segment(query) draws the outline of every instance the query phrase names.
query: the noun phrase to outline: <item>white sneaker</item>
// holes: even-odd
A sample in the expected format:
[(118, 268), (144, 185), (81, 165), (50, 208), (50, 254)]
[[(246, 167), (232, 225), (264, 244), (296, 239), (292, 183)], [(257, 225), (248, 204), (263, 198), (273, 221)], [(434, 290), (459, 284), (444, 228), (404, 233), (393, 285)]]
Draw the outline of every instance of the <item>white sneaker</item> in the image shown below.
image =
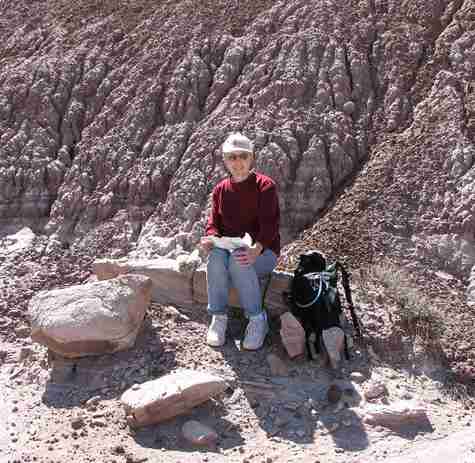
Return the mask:
[(243, 343), (243, 348), (246, 350), (256, 350), (260, 348), (263, 344), (266, 336), (269, 330), (267, 319), (265, 312), (263, 315), (259, 315), (255, 317), (250, 318), (246, 330), (245, 337)]
[(228, 319), (227, 315), (214, 315), (213, 317), (207, 333), (207, 344), (213, 347), (219, 347), (225, 345), (227, 323)]

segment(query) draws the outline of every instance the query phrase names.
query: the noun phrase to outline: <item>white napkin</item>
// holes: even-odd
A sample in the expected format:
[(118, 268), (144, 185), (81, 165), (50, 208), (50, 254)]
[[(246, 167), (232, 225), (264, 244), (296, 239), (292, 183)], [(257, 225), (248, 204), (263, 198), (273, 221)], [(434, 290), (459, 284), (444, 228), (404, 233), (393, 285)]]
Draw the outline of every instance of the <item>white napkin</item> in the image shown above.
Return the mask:
[(252, 239), (250, 235), (246, 233), (243, 238), (237, 237), (224, 237), (208, 236), (213, 242), (214, 246), (219, 248), (226, 249), (230, 251), (243, 247), (250, 247), (252, 244)]

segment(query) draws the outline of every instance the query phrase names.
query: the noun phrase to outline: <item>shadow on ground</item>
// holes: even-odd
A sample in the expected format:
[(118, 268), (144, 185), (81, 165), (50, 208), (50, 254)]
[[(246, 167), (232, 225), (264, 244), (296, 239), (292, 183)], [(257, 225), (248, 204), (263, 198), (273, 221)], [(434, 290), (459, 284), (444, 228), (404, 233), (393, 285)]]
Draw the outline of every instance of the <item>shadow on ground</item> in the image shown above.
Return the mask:
[(459, 375), (453, 370), (442, 345), (437, 338), (431, 339), (429, 344), (423, 344), (419, 338), (406, 330), (394, 329), (389, 338), (382, 340), (370, 337), (369, 342), (377, 356), (376, 361), (381, 365), (386, 364), (404, 373), (409, 377), (429, 377), (438, 387), (438, 392), (465, 403), (475, 404), (475, 383), (470, 382), (466, 384), (460, 381)]
[(206, 452), (224, 450), (241, 446), (245, 443), (238, 425), (237, 426), (225, 417), (225, 410), (218, 402), (210, 401), (200, 406), (196, 407), (189, 413), (185, 415), (175, 417), (174, 419), (155, 425), (144, 427), (134, 432), (134, 438), (137, 444), (145, 448), (173, 450), (196, 452), (200, 447), (193, 445), (184, 438), (181, 430), (186, 421), (195, 420), (212, 428), (218, 431), (218, 440), (216, 446), (203, 446), (201, 449)]
[[(366, 433), (358, 415), (353, 412), (350, 407), (358, 404), (361, 398), (350, 382), (344, 379), (342, 374), (326, 368), (320, 368), (315, 362), (306, 360), (290, 362), (280, 340), (278, 319), (271, 321), (271, 331), (266, 340), (265, 346), (260, 351), (250, 352), (240, 350), (240, 341), (244, 335), (245, 321), (240, 317), (232, 317), (228, 326), (228, 341), (221, 349), (226, 361), (234, 371), (237, 377), (235, 393), (226, 401), (226, 408), (249, 407), (255, 415), (262, 430), (268, 438), (289, 441), (300, 444), (314, 444), (316, 430), (331, 435), (336, 445), (349, 451), (358, 451), (366, 448), (369, 444)], [(287, 371), (280, 375), (273, 374), (267, 357), (271, 353), (279, 357)], [(331, 384), (336, 384), (345, 394), (345, 399), (332, 404), (328, 400), (328, 389)], [(347, 422), (347, 429), (343, 429), (342, 421)], [(351, 425), (351, 439), (348, 438), (348, 430)]]
[(135, 347), (129, 350), (95, 357), (91, 356), (77, 359), (68, 359), (55, 355), (51, 355), (50, 360), (51, 372), (42, 399), (47, 406), (58, 408), (73, 408), (83, 404), (93, 397), (98, 401), (117, 398), (133, 384), (167, 373), (175, 368), (175, 351), (170, 349), (165, 350), (161, 343), (159, 327), (154, 327), (147, 317), (137, 337)]

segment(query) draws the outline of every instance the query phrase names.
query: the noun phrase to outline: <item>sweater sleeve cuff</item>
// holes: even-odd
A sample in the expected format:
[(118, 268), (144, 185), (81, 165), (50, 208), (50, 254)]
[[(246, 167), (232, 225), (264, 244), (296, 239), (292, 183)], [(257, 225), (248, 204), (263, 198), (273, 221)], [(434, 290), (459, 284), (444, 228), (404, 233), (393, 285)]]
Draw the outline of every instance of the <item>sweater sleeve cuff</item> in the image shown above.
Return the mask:
[(217, 229), (213, 228), (210, 228), (206, 230), (206, 236), (219, 236), (219, 233)]

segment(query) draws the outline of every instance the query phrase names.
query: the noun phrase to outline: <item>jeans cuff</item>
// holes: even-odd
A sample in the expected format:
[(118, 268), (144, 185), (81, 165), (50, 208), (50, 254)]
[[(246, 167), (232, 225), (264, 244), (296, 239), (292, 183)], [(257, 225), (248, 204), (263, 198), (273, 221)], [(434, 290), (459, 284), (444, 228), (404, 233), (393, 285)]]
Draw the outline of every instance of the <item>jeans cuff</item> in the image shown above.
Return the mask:
[(213, 309), (209, 307), (208, 306), (207, 310), (210, 315), (227, 315), (227, 309)]
[(251, 315), (248, 317), (251, 321), (251, 319), (256, 320), (267, 320), (266, 312), (263, 309), (260, 313), (252, 315)]

